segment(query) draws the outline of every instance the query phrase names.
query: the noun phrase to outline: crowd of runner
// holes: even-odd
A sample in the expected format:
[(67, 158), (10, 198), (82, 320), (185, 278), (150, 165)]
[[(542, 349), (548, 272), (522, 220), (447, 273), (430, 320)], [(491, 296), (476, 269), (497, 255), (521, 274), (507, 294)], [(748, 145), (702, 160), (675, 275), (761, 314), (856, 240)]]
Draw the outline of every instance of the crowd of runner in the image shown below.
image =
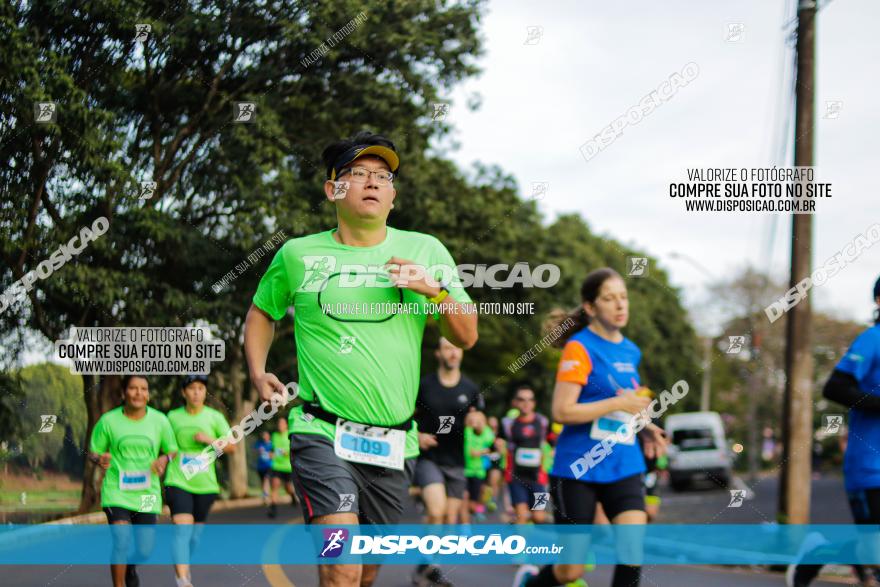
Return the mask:
[[(640, 381), (640, 347), (621, 333), (631, 318), (626, 281), (611, 268), (589, 271), (580, 288), (580, 306), (559, 318), (561, 352), (548, 414), (539, 413), (535, 386), (525, 382), (512, 386), (505, 413), (488, 413), (482, 389), (461, 372), (463, 354), (477, 343), (477, 317), (468, 294), (456, 280), (438, 282), (406, 273), (406, 266), (456, 265), (445, 246), (433, 236), (391, 228), (385, 224), (397, 194), (392, 184), (400, 164), (394, 144), (382, 136), (365, 133), (331, 144), (322, 155), (326, 168), (325, 197), (336, 206), (336, 229), (290, 240), (276, 254), (261, 280), (246, 318), (244, 344), (251, 381), (265, 401), (285, 387), (266, 365), (276, 323), (294, 309), (300, 403), (278, 418), (273, 431), (262, 429), (254, 451), (268, 517), (277, 517), (282, 486), (308, 524), (393, 524), (400, 521), (410, 495), (420, 501), (427, 524), (481, 523), (494, 511), (501, 521), (517, 524), (645, 524), (658, 515), (657, 470), (663, 468), (667, 439), (653, 422), (585, 471), (570, 466), (650, 404), (653, 393)], [(101, 502), (110, 524), (152, 525), (166, 502), (174, 523), (192, 529), (181, 534), (175, 576), (177, 587), (192, 586), (188, 559), (219, 490), (214, 463), (201, 463), (202, 449), (230, 431), (225, 416), (205, 405), (207, 379), (192, 375), (182, 382), (183, 406), (166, 415), (149, 407), (149, 381), (134, 374), (123, 379), (122, 405), (100, 417), (91, 437), (91, 456), (105, 471)], [(849, 443), (845, 472), (857, 523), (877, 523), (880, 466), (870, 454), (880, 432), (876, 408), (880, 359), (877, 326), (858, 339), (826, 388), (826, 396), (854, 408), (853, 427), (866, 441)], [(513, 587), (545, 587), (579, 583), (590, 560), (581, 563), (520, 567)], [(371, 586), (377, 578), (378, 564), (332, 564), (318, 566), (321, 585)], [(386, 266), (390, 288), (345, 288), (339, 275), (326, 268), (330, 258), (338, 265)], [(354, 306), (382, 302), (434, 307), (432, 311), (379, 315), (328, 315), (321, 304), (343, 301)], [(438, 320), (440, 335), (434, 354), (438, 369), (422, 375), (423, 332), (428, 319)], [(414, 585), (452, 585), (439, 566), (425, 563), (414, 570)], [(615, 569), (612, 586), (636, 587), (640, 580), (640, 567), (620, 564)], [(115, 587), (139, 585), (134, 565), (114, 564), (111, 571)], [(815, 569), (797, 569), (797, 585), (807, 585)], [(197, 467), (197, 475), (183, 474), (186, 465)]]

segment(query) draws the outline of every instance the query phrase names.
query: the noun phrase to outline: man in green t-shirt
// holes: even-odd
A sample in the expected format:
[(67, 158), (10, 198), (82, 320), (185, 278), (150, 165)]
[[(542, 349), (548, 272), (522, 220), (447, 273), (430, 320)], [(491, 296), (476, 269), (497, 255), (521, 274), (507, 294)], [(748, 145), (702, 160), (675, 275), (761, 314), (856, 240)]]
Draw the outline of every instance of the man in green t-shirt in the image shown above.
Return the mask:
[[(396, 523), (400, 519), (418, 449), (417, 430), (412, 420), (420, 374), (421, 338), (429, 314), (440, 321), (441, 335), (458, 347), (471, 348), (477, 341), (477, 319), (472, 302), (460, 284), (453, 259), (441, 242), (432, 236), (388, 227), (386, 221), (397, 194), (392, 183), (400, 163), (393, 143), (382, 136), (364, 133), (330, 144), (321, 155), (327, 171), (324, 194), (335, 206), (338, 226), (332, 230), (288, 241), (276, 254), (260, 282), (245, 323), (245, 347), (251, 379), (264, 400), (285, 390), (277, 376), (266, 372), (266, 358), (274, 335), (274, 321), (282, 319), (293, 306), (300, 396), (306, 403), (290, 410), (291, 460), (305, 519), (314, 524)], [(373, 584), (378, 565), (333, 565), (318, 565), (321, 584)]]
[[(164, 474), (169, 461), (178, 449), (173, 431), (166, 415), (147, 406), (150, 396), (148, 379), (138, 375), (126, 375), (122, 380), (122, 405), (103, 414), (92, 429), (89, 458), (105, 471), (101, 491), (101, 504), (109, 524), (121, 529), (121, 525), (154, 525), (162, 507), (160, 477)], [(138, 580), (134, 564), (125, 564), (128, 559), (128, 543), (125, 532), (114, 532), (114, 549), (111, 567), (111, 574), (114, 585), (136, 585)], [(152, 547), (152, 536), (142, 532), (136, 552), (144, 558)]]

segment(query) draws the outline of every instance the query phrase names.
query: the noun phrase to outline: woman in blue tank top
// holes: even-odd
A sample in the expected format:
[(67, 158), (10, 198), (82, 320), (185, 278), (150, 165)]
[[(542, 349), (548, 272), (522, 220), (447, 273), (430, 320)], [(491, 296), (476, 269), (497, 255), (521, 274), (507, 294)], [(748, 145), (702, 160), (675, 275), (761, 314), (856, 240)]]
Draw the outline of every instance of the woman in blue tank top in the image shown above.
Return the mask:
[[(635, 414), (644, 413), (651, 403), (650, 392), (641, 385), (638, 369), (641, 356), (640, 348), (621, 333), (629, 318), (629, 305), (626, 286), (621, 276), (611, 268), (604, 268), (589, 273), (581, 287), (582, 306), (564, 323), (564, 351), (557, 370), (552, 409), (554, 421), (565, 425), (558, 439), (551, 477), (551, 490), (556, 524), (593, 524), (597, 504), (601, 504), (612, 524), (647, 524), (642, 476), (646, 469), (644, 457), (636, 435), (639, 429), (645, 451), (649, 457), (665, 454), (666, 440), (659, 428), (645, 421), (634, 427)], [(539, 570), (535, 567), (521, 567), (515, 586), (542, 587), (561, 585), (577, 580), (583, 574), (584, 564), (559, 564), (546, 566)], [(612, 586), (636, 587), (640, 579), (640, 566), (618, 564), (615, 570)]]

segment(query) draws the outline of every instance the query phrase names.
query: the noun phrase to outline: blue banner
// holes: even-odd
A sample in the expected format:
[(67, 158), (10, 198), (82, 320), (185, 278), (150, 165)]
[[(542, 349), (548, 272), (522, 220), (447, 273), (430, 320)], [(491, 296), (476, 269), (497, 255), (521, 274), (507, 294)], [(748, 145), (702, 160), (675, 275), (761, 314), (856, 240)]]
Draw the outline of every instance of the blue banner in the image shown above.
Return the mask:
[(392, 526), (323, 526), (250, 524), (177, 526), (169, 524), (130, 526), (40, 524), (0, 526), (0, 565), (61, 565), (121, 563), (152, 564), (190, 563), (198, 565), (253, 564), (324, 564), (347, 563), (410, 564), (432, 561), (441, 564), (593, 563), (602, 565), (625, 564), (661, 564), (786, 565), (795, 562), (814, 564), (880, 564), (880, 527), (847, 525), (665, 525), (601, 526), (556, 525), (494, 525), (450, 526), (409, 524)]

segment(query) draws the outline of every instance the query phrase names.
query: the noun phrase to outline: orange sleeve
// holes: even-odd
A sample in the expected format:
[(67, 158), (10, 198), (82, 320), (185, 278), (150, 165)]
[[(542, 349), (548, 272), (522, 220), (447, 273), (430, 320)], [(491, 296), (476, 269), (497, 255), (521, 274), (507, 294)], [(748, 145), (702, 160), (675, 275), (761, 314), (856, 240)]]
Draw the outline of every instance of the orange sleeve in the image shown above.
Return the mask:
[(568, 341), (564, 348), (557, 372), (556, 379), (557, 382), (567, 382), (576, 383), (580, 385), (585, 385), (592, 370), (592, 364), (588, 353), (582, 344), (576, 341)]

